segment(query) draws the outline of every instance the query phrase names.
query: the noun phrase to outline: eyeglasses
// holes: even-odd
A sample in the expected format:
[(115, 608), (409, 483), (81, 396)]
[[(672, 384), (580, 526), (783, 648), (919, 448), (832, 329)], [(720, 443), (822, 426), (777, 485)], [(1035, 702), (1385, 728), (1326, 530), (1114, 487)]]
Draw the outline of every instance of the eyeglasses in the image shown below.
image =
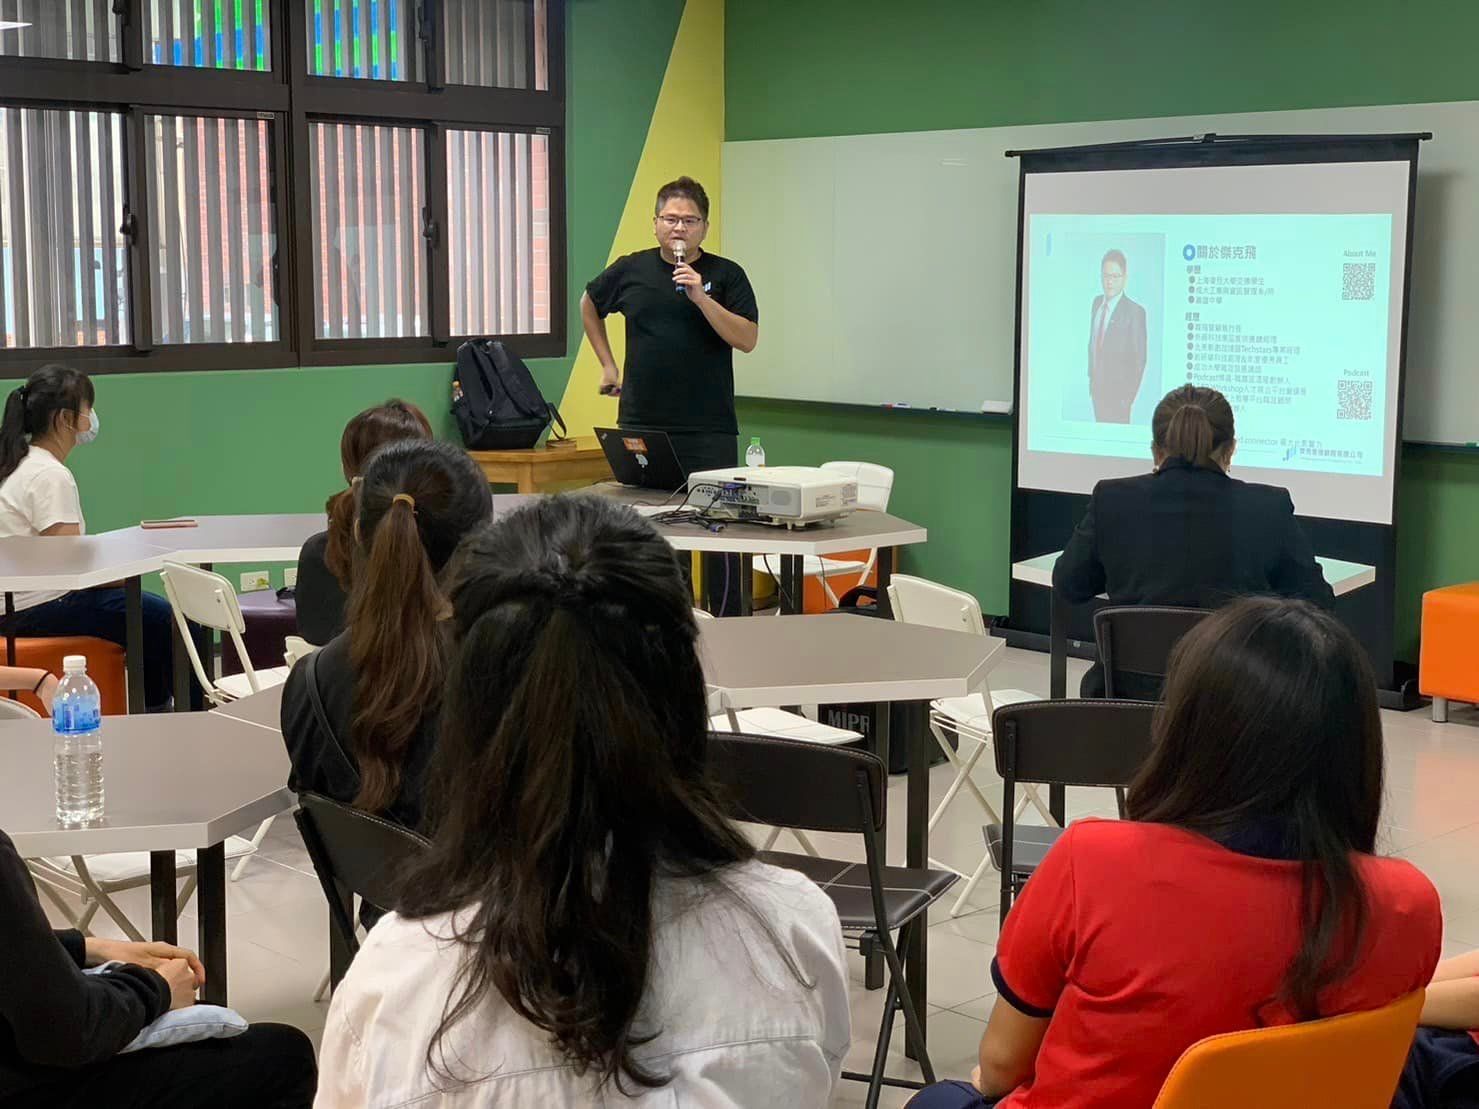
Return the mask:
[(687, 216), (682, 217), (663, 215), (656, 218), (669, 229), (674, 229), (680, 226), (686, 230), (690, 230), (696, 228), (704, 222), (704, 218)]

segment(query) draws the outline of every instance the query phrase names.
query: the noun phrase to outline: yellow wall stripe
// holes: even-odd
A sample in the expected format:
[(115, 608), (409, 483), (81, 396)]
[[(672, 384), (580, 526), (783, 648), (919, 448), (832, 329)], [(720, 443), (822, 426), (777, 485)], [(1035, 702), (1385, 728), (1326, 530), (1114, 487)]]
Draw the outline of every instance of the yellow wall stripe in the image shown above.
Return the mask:
[[(711, 198), (711, 231), (706, 246), (718, 252), (718, 210), (721, 148), (724, 126), (724, 0), (687, 0), (683, 11), (643, 149), (608, 258), (608, 264), (621, 255), (655, 245), (652, 230), (653, 204), (657, 190), (666, 182), (685, 174), (700, 180)], [(571, 434), (588, 435), (594, 426), (614, 426), (618, 402), (597, 394), (601, 369), (588, 341), (582, 339), (560, 407)], [(618, 315), (606, 321), (617, 364), (621, 366), (624, 354), (624, 323)], [(572, 281), (582, 287), (595, 274), (571, 274)], [(578, 317), (571, 326), (580, 327)]]

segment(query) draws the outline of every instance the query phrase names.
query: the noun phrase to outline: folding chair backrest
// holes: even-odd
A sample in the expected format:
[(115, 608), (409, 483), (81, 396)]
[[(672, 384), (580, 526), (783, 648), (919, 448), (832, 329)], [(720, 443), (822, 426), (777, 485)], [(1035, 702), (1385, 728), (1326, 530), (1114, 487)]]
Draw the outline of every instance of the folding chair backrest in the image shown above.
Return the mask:
[(894, 574), (889, 582), (888, 593), (894, 619), (901, 622), (979, 635), (986, 634), (979, 602), (971, 594), (924, 579), (908, 575)]
[(1188, 1048), (1168, 1074), (1153, 1109), (1233, 1109), (1256, 1104), (1263, 1109), (1304, 1109), (1313, 1105), (1338, 1106), (1342, 1109), (1388, 1109), (1414, 1037), (1425, 991), (1418, 990), (1381, 1009), (1313, 1021), (1208, 1037)]
[(1096, 700), (1051, 700), (1010, 704), (997, 709), (993, 716), (996, 767), (1005, 780), (1009, 774), (1016, 783), (1122, 788), (1129, 785), (1150, 753), (1152, 722), (1157, 705), (1143, 702)]
[[(865, 752), (782, 738), (738, 733), (712, 733), (709, 738), (708, 756), (711, 772), (721, 785), (733, 819), (782, 828), (856, 834), (876, 832), (882, 827), (885, 775), (879, 758)], [(860, 784), (864, 785), (871, 800), (871, 821), (863, 806)]]
[(15, 699), (8, 697), (0, 697), (0, 720), (7, 719), (39, 719), (41, 715), (27, 705)]
[(289, 668), (293, 667), (299, 661), (316, 651), (319, 647), (309, 643), (300, 636), (292, 635), (284, 637), (284, 661)]
[(299, 808), (295, 814), (307, 849), (327, 893), (334, 881), (376, 906), (387, 908), (393, 905), (395, 881), (402, 867), (426, 851), (430, 842), (408, 828), (317, 794), (306, 792), (299, 795)]
[(245, 631), (245, 624), (234, 589), (226, 578), (219, 574), (194, 566), (167, 561), (162, 573), (172, 605), (187, 619), (201, 626), (224, 632), (234, 631), (241, 633)]
[(1093, 618), (1099, 655), (1105, 673), (1106, 697), (1157, 700), (1167, 671), (1170, 655), (1181, 638), (1210, 613), (1202, 609), (1152, 606), (1114, 606), (1099, 610)]
[(821, 469), (855, 478), (858, 484), (858, 508), (880, 511), (887, 511), (894, 480), (894, 472), (891, 468), (873, 463), (850, 461), (834, 461), (821, 464)]
[(230, 636), (251, 690), (258, 693), (261, 687), (242, 637), (245, 625), (235, 590), (224, 576), (194, 566), (166, 561), (161, 575), (180, 635), (184, 643), (197, 679), (208, 693), (217, 689), (198, 652), (188, 623), (225, 633)]

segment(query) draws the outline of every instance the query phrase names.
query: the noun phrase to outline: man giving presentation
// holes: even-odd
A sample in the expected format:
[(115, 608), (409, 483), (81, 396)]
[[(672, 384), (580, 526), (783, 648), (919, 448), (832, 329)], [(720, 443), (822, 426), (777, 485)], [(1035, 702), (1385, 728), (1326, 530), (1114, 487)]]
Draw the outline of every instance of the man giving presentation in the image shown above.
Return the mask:
[[(702, 186), (691, 178), (681, 177), (658, 190), (653, 226), (657, 247), (620, 257), (587, 285), (580, 305), (584, 330), (603, 369), (601, 392), (620, 397), (618, 424), (623, 428), (667, 431), (684, 472), (735, 466), (737, 462), (737, 425), (735, 409), (732, 350), (753, 351), (758, 338), (758, 309), (749, 281), (740, 265), (701, 249), (708, 229), (709, 200)], [(617, 369), (606, 333), (605, 316), (618, 311), (626, 318), (625, 374)]]
[(1144, 308), (1124, 294), (1127, 271), (1126, 257), (1122, 251), (1114, 248), (1105, 254), (1101, 263), (1102, 294), (1095, 297), (1092, 305), (1088, 349), (1088, 370), (1091, 395), (1096, 422), (1128, 424), (1132, 408), (1141, 385), (1146, 363), (1146, 314)]

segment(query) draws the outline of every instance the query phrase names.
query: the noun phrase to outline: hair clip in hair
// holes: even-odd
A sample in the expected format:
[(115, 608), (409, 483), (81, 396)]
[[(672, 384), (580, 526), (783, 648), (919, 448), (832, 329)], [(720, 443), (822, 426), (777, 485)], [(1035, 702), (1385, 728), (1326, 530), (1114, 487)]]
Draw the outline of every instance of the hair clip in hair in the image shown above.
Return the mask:
[(392, 505), (399, 503), (406, 503), (413, 513), (416, 511), (416, 502), (413, 496), (407, 493), (396, 493), (392, 499)]

